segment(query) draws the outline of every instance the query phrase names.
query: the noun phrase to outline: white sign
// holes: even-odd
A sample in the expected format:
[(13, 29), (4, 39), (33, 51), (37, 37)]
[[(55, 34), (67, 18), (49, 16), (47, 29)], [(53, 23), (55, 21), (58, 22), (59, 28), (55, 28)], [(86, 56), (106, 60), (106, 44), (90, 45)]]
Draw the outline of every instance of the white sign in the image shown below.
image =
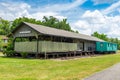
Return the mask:
[(22, 34), (31, 33), (31, 31), (21, 31), (23, 32), (18, 32)]

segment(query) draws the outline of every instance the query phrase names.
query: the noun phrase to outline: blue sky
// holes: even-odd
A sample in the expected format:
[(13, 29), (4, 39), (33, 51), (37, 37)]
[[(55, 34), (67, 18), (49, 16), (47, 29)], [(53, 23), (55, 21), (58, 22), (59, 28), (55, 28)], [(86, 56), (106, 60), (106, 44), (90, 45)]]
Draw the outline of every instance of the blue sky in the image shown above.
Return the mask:
[(11, 21), (17, 18), (24, 16), (31, 18), (34, 18), (38, 20), (42, 20), (43, 16), (53, 16), (59, 19), (60, 20), (64, 19), (62, 18), (67, 18), (72, 28), (72, 29), (77, 30), (81, 33), (89, 35), (91, 35), (94, 31), (98, 31), (100, 33), (104, 33), (108, 35), (110, 37), (117, 37), (120, 39), (120, 18), (120, 0), (0, 0), (0, 17), (3, 17), (1, 18), (9, 20)]

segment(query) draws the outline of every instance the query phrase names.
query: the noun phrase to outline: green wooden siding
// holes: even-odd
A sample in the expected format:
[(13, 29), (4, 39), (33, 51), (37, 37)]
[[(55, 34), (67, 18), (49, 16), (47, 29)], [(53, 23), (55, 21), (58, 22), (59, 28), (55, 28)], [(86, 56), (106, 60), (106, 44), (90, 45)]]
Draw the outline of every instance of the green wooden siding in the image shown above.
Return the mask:
[[(39, 53), (42, 52), (64, 52), (77, 50), (77, 43), (72, 43), (58, 42), (44, 41), (39, 41), (39, 46), (38, 47), (39, 47), (38, 51)], [(36, 41), (32, 42), (15, 42), (15, 49), (13, 50), (20, 52), (37, 52), (37, 43)]]
[(37, 50), (37, 43), (35, 42), (15, 42), (14, 50), (18, 52), (36, 52)]

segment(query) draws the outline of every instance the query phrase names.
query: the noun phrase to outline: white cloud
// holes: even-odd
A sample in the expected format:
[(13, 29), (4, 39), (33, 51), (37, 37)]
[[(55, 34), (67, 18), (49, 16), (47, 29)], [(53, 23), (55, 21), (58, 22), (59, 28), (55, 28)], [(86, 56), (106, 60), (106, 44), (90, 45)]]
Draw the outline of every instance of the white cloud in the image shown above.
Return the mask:
[(91, 31), (90, 27), (91, 27), (89, 23), (87, 21), (83, 20), (80, 20), (72, 24), (71, 25), (73, 30), (77, 30), (81, 33), (89, 35), (90, 33), (91, 35)]
[[(66, 4), (62, 4), (48, 5), (43, 6), (35, 9), (30, 6), (29, 4), (25, 3), (6, 3), (1, 2), (0, 5), (0, 17), (2, 17), (4, 19), (10, 20), (14, 20), (16, 18), (24, 16), (37, 19), (38, 20), (42, 20), (43, 16), (53, 16), (61, 20), (61, 19), (66, 18), (70, 19), (71, 16), (72, 18), (71, 24), (72, 28), (72, 29), (77, 30), (81, 33), (91, 35), (94, 31), (98, 31), (100, 33), (104, 33), (108, 35), (110, 37), (118, 37), (120, 40), (120, 35), (119, 37), (120, 31), (120, 15), (111, 17), (106, 15), (109, 14), (117, 10), (119, 13), (120, 11), (120, 1), (117, 1), (119, 2), (113, 4), (109, 7), (108, 8), (101, 11), (97, 10), (92, 11), (88, 10), (81, 16), (81, 13), (83, 9), (77, 7), (83, 4), (86, 0), (75, 0), (74, 2)], [(80, 18), (77, 22), (75, 17)], [(99, 0), (96, 0), (96, 4), (98, 4), (97, 1)], [(75, 22), (73, 23), (73, 18)], [(106, 1), (108, 0), (103, 0)], [(62, 13), (63, 12), (65, 13)], [(63, 16), (64, 15), (66, 16)]]
[(95, 5), (100, 4), (108, 3), (112, 3), (118, 0), (101, 0), (103, 1), (99, 0), (91, 0), (93, 1)]
[(32, 10), (31, 6), (25, 3), (16, 3), (11, 5), (11, 3), (0, 3), (0, 9), (1, 7), (0, 13), (0, 17), (4, 18), (2, 19), (10, 20), (14, 20), (15, 18), (24, 17), (22, 16), (33, 18), (40, 20), (42, 20), (43, 16), (53, 16), (61, 20), (61, 19), (65, 18), (67, 18), (63, 16), (56, 12), (52, 12), (48, 11), (42, 12), (38, 10), (37, 12), (31, 13), (30, 10), (31, 8)]
[(119, 11), (120, 9), (120, 0), (119, 1), (113, 4), (109, 7), (102, 11), (104, 14), (108, 14), (114, 12), (115, 11)]
[(55, 12), (37, 12), (30, 15), (25, 16), (27, 17), (34, 18), (38, 20), (42, 20), (43, 16), (48, 16), (46, 17), (53, 16), (57, 18), (57, 19), (61, 20), (67, 17), (62, 16), (59, 14)]
[(73, 8), (75, 8), (83, 4), (86, 0), (76, 0), (71, 3), (63, 4), (61, 4), (49, 5), (41, 6), (37, 8), (30, 7), (32, 6), (26, 3), (20, 2), (21, 3), (17, 2), (1, 2), (0, 5), (0, 17), (1, 17), (8, 20), (14, 20), (16, 18), (24, 16), (32, 18), (40, 19), (40, 21), (43, 17), (44, 16), (53, 16), (61, 20), (61, 19), (66, 18), (68, 17), (61, 15), (61, 11), (64, 11), (69, 10)]
[(105, 21), (105, 16), (102, 16), (104, 15), (99, 12), (101, 11), (96, 10), (92, 12), (91, 11), (87, 11), (83, 14), (82, 18), (86, 19), (89, 23), (94, 24), (103, 24)]
[(10, 5), (12, 4), (10, 3), (0, 3), (0, 9), (1, 7), (0, 12), (0, 16), (5, 19), (10, 20), (12, 20), (18, 17), (23, 17), (21, 16), (29, 15), (28, 11), (30, 8), (30, 6), (28, 4), (24, 3), (18, 3)]
[(44, 11), (56, 11), (60, 12), (61, 11), (65, 11), (69, 10), (73, 8), (75, 8), (81, 5), (85, 2), (87, 1), (85, 0), (74, 0), (74, 2), (65, 4), (58, 4), (50, 5), (46, 5), (42, 7), (36, 8), (36, 12), (37, 10)]
[(120, 23), (120, 16), (108, 17), (110, 16), (102, 15), (102, 13), (100, 11), (96, 10), (94, 11), (87, 11), (82, 15), (82, 19), (72, 24), (74, 30), (77, 30), (81, 33), (91, 35), (93, 32), (98, 31), (100, 33), (104, 33), (108, 35), (108, 37), (118, 37), (120, 40), (120, 35), (119, 37), (120, 31), (120, 25), (119, 27)]

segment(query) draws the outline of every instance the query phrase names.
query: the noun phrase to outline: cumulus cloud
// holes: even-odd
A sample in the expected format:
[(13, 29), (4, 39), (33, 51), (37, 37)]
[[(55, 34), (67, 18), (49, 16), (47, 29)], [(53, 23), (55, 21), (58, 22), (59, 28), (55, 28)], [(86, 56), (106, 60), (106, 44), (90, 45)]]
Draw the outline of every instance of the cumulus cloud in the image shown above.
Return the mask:
[[(98, 31), (100, 33), (104, 33), (108, 35), (110, 37), (118, 37), (120, 40), (120, 35), (119, 37), (120, 31), (120, 15), (112, 16), (107, 16), (107, 15), (116, 11), (120, 12), (120, 1), (117, 2), (112, 4), (111, 6), (105, 9), (100, 11), (99, 10), (95, 10), (91, 11), (89, 10), (85, 11), (82, 15), (81, 11), (82, 13), (84, 10), (80, 8), (77, 7), (83, 4), (83, 3), (87, 1), (88, 0), (74, 0), (72, 3), (62, 4), (49, 5), (41, 6), (35, 9), (36, 8), (30, 7), (32, 6), (26, 3), (22, 3), (24, 2), (19, 3), (13, 2), (15, 3), (1, 2), (0, 5), (0, 17), (2, 17), (4, 19), (10, 20), (14, 20), (16, 18), (24, 16), (31, 18), (34, 18), (38, 20), (42, 20), (43, 16), (53, 16), (59, 19), (68, 18), (70, 22), (70, 20), (71, 20), (71, 24), (72, 29), (77, 30), (81, 33), (91, 35), (93, 32)], [(102, 0), (104, 1), (97, 0), (93, 0), (95, 4), (102, 4), (99, 2), (104, 2), (104, 3), (108, 1), (109, 0)], [(79, 20), (76, 20), (76, 18), (78, 19), (79, 17)], [(70, 18), (71, 16), (72, 18), (72, 20)], [(72, 22), (73, 21), (75, 21), (77, 22)], [(111, 3), (111, 0), (110, 1)]]
[(69, 10), (73, 8), (75, 8), (83, 4), (86, 0), (76, 0), (70, 3), (64, 4), (62, 4), (46, 5), (34, 8), (30, 5), (26, 3), (20, 2), (1, 2), (0, 5), (0, 10), (1, 8), (0, 13), (0, 17), (1, 17), (8, 20), (14, 20), (16, 18), (24, 16), (26, 17), (35, 18), (40, 20), (44, 17), (42, 16), (53, 16), (61, 20), (61, 19), (66, 18), (68, 17), (61, 15), (61, 11), (64, 11)]
[(30, 9), (30, 5), (29, 5), (25, 3), (18, 3), (10, 5), (12, 4), (10, 3), (0, 3), (0, 9), (1, 7), (0, 12), (0, 16), (5, 19), (10, 20), (12, 20), (18, 17), (20, 17), (24, 16), (29, 15), (28, 10)]
[(120, 16), (110, 17), (102, 14), (100, 11), (96, 10), (94, 11), (86, 11), (82, 16), (82, 20), (80, 20), (72, 24), (74, 30), (78, 30), (81, 34), (82, 33), (90, 35), (94, 32), (97, 31), (100, 33), (104, 33), (108, 35), (108, 37), (118, 37), (120, 40), (120, 35), (119, 37), (120, 31), (120, 25), (119, 27), (120, 23)]
[(2, 3), (4, 2), (0, 3), (0, 9), (1, 7), (0, 13), (0, 17), (1, 17), (8, 20), (14, 20), (16, 18), (23, 17), (23, 16), (37, 19), (38, 20), (42, 20), (43, 16), (53, 16), (61, 20), (61, 19), (65, 18), (67, 18), (63, 16), (56, 12), (45, 11), (43, 12), (39, 11), (39, 10), (35, 12), (31, 13), (30, 10), (32, 9), (30, 5), (26, 3), (16, 3), (11, 5), (11, 3)]

